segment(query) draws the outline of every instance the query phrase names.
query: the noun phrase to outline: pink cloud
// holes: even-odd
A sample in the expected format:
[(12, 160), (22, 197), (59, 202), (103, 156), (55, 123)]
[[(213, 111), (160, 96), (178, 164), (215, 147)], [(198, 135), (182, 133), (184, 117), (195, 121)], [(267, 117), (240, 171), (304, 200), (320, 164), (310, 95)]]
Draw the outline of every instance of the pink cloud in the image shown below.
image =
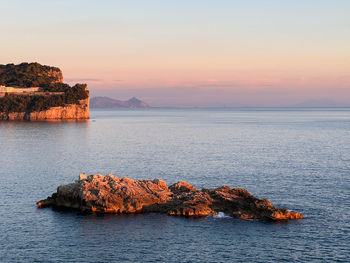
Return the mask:
[(209, 84), (217, 84), (220, 82), (216, 79), (214, 78), (210, 78), (205, 81)]
[(263, 77), (261, 78), (254, 78), (248, 82), (250, 83), (249, 84), (253, 86), (272, 86), (280, 83), (280, 79), (278, 78)]

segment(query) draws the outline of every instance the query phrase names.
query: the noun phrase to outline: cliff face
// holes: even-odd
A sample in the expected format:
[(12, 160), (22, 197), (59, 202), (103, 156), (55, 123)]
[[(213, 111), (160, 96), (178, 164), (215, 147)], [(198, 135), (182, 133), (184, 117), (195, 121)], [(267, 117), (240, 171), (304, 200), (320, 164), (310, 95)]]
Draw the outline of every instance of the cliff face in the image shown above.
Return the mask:
[(89, 98), (87, 98), (87, 99), (79, 101), (79, 104), (70, 104), (63, 107), (53, 107), (45, 111), (35, 112), (31, 112), (26, 114), (24, 119), (26, 120), (30, 120), (34, 121), (39, 120), (58, 120), (63, 119), (61, 120), (70, 119), (89, 119)]
[(69, 104), (65, 106), (61, 107), (53, 107), (48, 109), (48, 110), (36, 112), (18, 112), (4, 113), (0, 113), (0, 120), (29, 120), (34, 121), (57, 120), (62, 120), (77, 119), (75, 120), (89, 119), (89, 96), (87, 99), (79, 101), (79, 104)]
[(126, 177), (122, 178), (111, 175), (91, 175), (81, 174), (78, 180), (73, 183), (59, 186), (56, 193), (44, 200), (37, 202), (38, 208), (51, 207), (72, 208), (87, 212), (122, 214), (155, 212), (164, 213), (175, 216), (182, 216), (193, 217), (206, 216), (222, 212), (236, 218), (247, 219), (257, 219), (277, 221), (277, 220), (300, 219), (305, 217), (301, 214), (285, 209), (279, 209), (275, 207), (266, 199), (259, 199), (249, 193), (244, 189), (225, 186), (217, 188), (198, 190), (188, 183), (183, 181), (179, 182), (168, 187), (165, 181), (160, 179), (148, 180), (134, 180)]

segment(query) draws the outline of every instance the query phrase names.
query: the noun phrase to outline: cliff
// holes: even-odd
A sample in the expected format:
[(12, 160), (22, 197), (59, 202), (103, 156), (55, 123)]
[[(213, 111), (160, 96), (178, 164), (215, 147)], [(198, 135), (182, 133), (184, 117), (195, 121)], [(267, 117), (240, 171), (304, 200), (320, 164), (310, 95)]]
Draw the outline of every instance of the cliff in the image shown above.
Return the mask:
[(86, 84), (75, 84), (73, 87), (63, 82), (63, 76), (62, 72), (59, 68), (38, 64), (40, 63), (22, 63), (17, 65), (12, 64), (0, 65), (0, 85), (4, 86), (0, 89), (3, 91), (0, 95), (0, 120), (54, 120), (77, 119), (89, 119), (89, 92)]
[(78, 120), (89, 119), (89, 97), (83, 100), (79, 100), (79, 103), (75, 104), (68, 104), (64, 106), (52, 107), (46, 110), (41, 111), (25, 112), (10, 112), (6, 113), (4, 112), (0, 112), (0, 120), (27, 120), (34, 121), (57, 120)]
[(213, 215), (222, 212), (236, 218), (247, 219), (256, 219), (269, 220), (273, 221), (305, 218), (302, 214), (284, 209), (279, 209), (275, 207), (266, 199), (259, 199), (249, 193), (245, 189), (223, 186), (218, 188), (198, 190), (187, 182), (182, 181), (168, 187), (165, 181), (160, 179), (148, 180), (134, 180), (126, 177), (122, 178), (111, 175), (91, 175), (81, 174), (78, 180), (70, 184), (59, 186), (56, 193), (44, 200), (37, 202), (38, 208), (51, 207), (76, 209), (85, 212), (122, 214), (156, 212), (163, 213), (174, 216), (178, 216), (195, 217)]

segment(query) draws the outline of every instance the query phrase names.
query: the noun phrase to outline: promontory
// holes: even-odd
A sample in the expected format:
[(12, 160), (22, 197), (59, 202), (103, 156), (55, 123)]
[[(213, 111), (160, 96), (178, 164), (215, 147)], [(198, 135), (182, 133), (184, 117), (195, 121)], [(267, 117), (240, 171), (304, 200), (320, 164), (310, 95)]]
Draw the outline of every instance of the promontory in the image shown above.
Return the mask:
[(37, 120), (41, 121), (56, 120), (80, 120), (89, 119), (89, 92), (86, 84), (77, 84), (71, 86), (63, 82), (63, 76), (62, 72), (59, 68), (38, 64), (40, 63), (22, 63), (17, 65), (12, 64), (0, 65), (0, 120)]
[(91, 175), (81, 174), (78, 179), (73, 183), (59, 186), (56, 193), (46, 199), (36, 202), (39, 208), (49, 207), (69, 209), (75, 209), (83, 212), (94, 213), (129, 214), (154, 212), (159, 213), (165, 213), (172, 216), (199, 217), (214, 215), (222, 212), (235, 218), (248, 219), (258, 219), (271, 221), (275, 221), (305, 218), (302, 214), (284, 209), (275, 208), (267, 199), (260, 199), (250, 194), (247, 190), (240, 188), (230, 188), (228, 185), (217, 188), (206, 189), (208, 188), (197, 189), (185, 181), (181, 181), (168, 187), (165, 181), (160, 179), (148, 180), (136, 180), (126, 177), (116, 177), (111, 174), (104, 176), (100, 174)]

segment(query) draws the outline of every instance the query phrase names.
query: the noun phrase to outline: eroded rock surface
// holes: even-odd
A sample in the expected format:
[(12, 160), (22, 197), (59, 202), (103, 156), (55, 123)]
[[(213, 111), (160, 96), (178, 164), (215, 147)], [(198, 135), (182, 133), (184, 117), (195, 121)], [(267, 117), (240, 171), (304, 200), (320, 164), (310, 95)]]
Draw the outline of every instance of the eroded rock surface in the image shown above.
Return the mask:
[(64, 106), (60, 107), (52, 107), (48, 109), (43, 111), (33, 112), (12, 112), (8, 113), (0, 112), (0, 120), (27, 120), (34, 121), (57, 120), (82, 120), (89, 119), (89, 97), (86, 99), (80, 100), (78, 104), (68, 104)]
[(81, 174), (78, 180), (70, 184), (59, 186), (56, 193), (44, 200), (37, 202), (39, 208), (47, 207), (68, 208), (77, 209), (84, 212), (126, 214), (135, 213), (158, 212), (176, 216), (206, 216), (223, 212), (234, 217), (246, 219), (279, 220), (296, 219), (305, 218), (302, 214), (284, 209), (275, 208), (267, 199), (259, 199), (249, 193), (244, 189), (225, 186), (219, 188), (198, 190), (188, 183), (183, 181), (177, 183), (167, 187), (166, 182), (160, 179), (148, 180), (134, 180), (126, 177), (122, 178), (111, 175), (104, 176), (99, 174), (95, 175), (91, 175)]

